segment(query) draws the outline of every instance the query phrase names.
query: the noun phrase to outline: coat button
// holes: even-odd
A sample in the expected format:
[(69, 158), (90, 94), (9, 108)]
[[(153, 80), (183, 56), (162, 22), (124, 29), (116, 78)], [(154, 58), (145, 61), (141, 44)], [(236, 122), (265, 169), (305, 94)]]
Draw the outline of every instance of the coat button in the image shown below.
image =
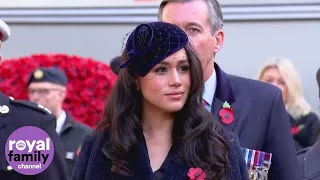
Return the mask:
[(10, 172), (13, 168), (9, 165), (7, 167), (8, 172), (9, 170)]

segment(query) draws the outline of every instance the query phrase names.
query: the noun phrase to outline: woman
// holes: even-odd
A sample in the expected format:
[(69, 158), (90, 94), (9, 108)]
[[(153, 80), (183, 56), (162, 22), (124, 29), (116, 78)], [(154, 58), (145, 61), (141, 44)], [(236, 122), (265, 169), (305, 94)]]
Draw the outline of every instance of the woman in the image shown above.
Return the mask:
[(273, 57), (266, 61), (264, 65), (258, 74), (258, 79), (265, 82), (272, 84), (280, 88), (282, 92), (283, 100), (286, 106), (287, 112), (289, 113), (291, 121), (291, 131), (296, 143), (296, 150), (310, 146), (314, 144), (317, 138), (318, 132), (320, 128), (320, 123), (317, 115), (311, 111), (311, 107), (305, 99), (303, 95), (299, 76), (289, 59), (284, 58), (280, 57)]
[(203, 106), (201, 101), (204, 84), (202, 69), (200, 62), (192, 52), (189, 45), (187, 35), (180, 29), (174, 25), (162, 22), (155, 22), (138, 26), (129, 36), (123, 56), (123, 61), (116, 85), (106, 107), (105, 119), (98, 127), (95, 133), (84, 138), (83, 146), (77, 161), (73, 175), (73, 179), (156, 179), (213, 179), (217, 180), (226, 179), (232, 180), (237, 179), (248, 179), (248, 173), (240, 147), (234, 138), (228, 138), (218, 123)]

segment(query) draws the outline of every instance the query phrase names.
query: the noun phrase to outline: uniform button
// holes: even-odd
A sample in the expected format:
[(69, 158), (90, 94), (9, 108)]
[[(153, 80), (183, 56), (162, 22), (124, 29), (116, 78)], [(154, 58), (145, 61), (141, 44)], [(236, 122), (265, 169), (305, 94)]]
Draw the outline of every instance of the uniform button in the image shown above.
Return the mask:
[(8, 172), (9, 170), (10, 172), (13, 168), (9, 165), (7, 167)]

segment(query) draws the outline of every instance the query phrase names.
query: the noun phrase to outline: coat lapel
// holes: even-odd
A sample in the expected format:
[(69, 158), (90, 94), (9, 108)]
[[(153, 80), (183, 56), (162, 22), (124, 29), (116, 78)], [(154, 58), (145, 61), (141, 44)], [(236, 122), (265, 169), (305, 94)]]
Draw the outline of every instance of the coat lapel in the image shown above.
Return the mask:
[[(108, 171), (102, 171), (97, 169), (93, 174), (99, 174), (98, 179), (105, 177), (109, 177), (111, 173), (111, 179), (118, 180), (139, 180), (143, 179), (154, 180), (155, 177), (150, 164), (150, 161), (146, 144), (145, 140), (142, 136), (142, 139), (138, 145), (136, 155), (134, 162), (130, 163), (129, 168), (134, 173), (134, 177), (125, 177), (115, 173), (110, 172), (111, 167), (111, 163), (106, 156), (104, 150), (107, 144), (105, 142), (100, 150), (100, 154), (104, 157), (96, 157), (93, 162), (95, 166), (110, 168)], [(172, 148), (163, 164), (165, 170), (163, 176), (164, 179), (169, 180), (187, 180), (188, 166), (178, 161), (174, 148)], [(103, 142), (107, 141), (104, 138), (102, 141)]]
[[(176, 153), (173, 147), (168, 154), (162, 166), (163, 166), (165, 170), (163, 175), (163, 179), (170, 180), (185, 180), (187, 176), (188, 168), (186, 165), (177, 161)], [(134, 173), (135, 171), (134, 179), (151, 179), (149, 180), (155, 179), (154, 174), (151, 167), (147, 148), (146, 143), (144, 137), (143, 139), (140, 144), (139, 143), (137, 154), (138, 152), (136, 164), (134, 166)]]
[(177, 157), (175, 157), (176, 154), (173, 149), (172, 149), (168, 155), (163, 165), (165, 166), (165, 170), (164, 172), (163, 179), (170, 180), (186, 180), (188, 171), (188, 167), (184, 164), (180, 162), (179, 162)]
[[(237, 122), (238, 112), (237, 113), (233, 108), (233, 106), (235, 102), (235, 100), (230, 80), (229, 79), (227, 74), (221, 70), (221, 68), (215, 63), (214, 67), (216, 72), (217, 78), (217, 85), (215, 95), (215, 97), (213, 101), (213, 105), (211, 110), (212, 114), (216, 116), (216, 117), (222, 125), (227, 131), (232, 132), (233, 129), (236, 122)], [(220, 110), (224, 107), (221, 107), (226, 100), (231, 106), (231, 110), (232, 108), (234, 111), (234, 121), (230, 124), (226, 124), (222, 123), (221, 118), (219, 114)]]
[(135, 179), (150, 179), (150, 180), (154, 179), (154, 177), (151, 166), (150, 167), (150, 162), (148, 153), (146, 143), (144, 138), (143, 137), (138, 146), (137, 152), (137, 156), (136, 163), (134, 166), (134, 170), (135, 174), (134, 175)]

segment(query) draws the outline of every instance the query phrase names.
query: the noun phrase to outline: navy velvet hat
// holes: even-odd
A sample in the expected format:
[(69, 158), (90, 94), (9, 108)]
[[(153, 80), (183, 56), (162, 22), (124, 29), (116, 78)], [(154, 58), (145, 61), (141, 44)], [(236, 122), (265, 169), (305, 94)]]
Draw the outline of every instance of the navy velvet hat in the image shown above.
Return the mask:
[(175, 25), (163, 22), (154, 22), (146, 24), (142, 24), (136, 27), (134, 31), (130, 35), (126, 43), (127, 61), (119, 67), (121, 68), (130, 67), (132, 71), (143, 77), (157, 64), (169, 56), (183, 48), (185, 48), (188, 43), (188, 37), (184, 31)]
[(64, 72), (64, 71), (54, 67), (46, 68), (41, 67), (32, 72), (29, 78), (27, 85), (28, 86), (33, 82), (48, 82), (65, 86), (67, 85), (67, 78)]

